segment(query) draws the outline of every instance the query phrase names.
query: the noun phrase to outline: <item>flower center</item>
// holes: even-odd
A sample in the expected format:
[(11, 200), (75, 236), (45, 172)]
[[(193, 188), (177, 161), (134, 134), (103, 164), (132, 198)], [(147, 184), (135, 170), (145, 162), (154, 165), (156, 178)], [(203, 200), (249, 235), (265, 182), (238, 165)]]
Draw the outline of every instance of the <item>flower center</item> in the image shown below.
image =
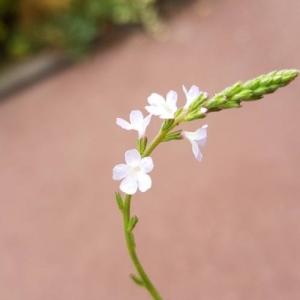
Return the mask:
[(169, 113), (170, 115), (172, 112), (172, 110), (168, 104), (164, 104), (163, 106), (165, 110), (165, 112)]
[(135, 166), (133, 169), (137, 172), (140, 171), (140, 167), (139, 166)]

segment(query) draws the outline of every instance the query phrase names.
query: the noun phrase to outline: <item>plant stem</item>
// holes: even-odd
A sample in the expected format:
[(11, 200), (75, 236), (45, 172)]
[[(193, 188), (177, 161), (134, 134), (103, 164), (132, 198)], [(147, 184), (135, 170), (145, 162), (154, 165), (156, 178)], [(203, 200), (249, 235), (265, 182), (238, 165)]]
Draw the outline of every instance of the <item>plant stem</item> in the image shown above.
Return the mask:
[(150, 155), (153, 151), (162, 141), (169, 132), (181, 122), (181, 120), (177, 121), (175, 120), (173, 124), (166, 130), (164, 130), (161, 128), (159, 132), (154, 138), (151, 142), (146, 148), (142, 155), (142, 157), (145, 157)]
[(130, 217), (130, 213), (131, 195), (126, 195), (125, 200), (123, 212), (124, 231), (125, 233), (126, 241), (128, 250), (133, 263), (142, 281), (143, 286), (145, 287), (155, 300), (163, 300), (163, 299), (155, 288), (142, 266), (138, 258), (135, 250), (135, 246), (134, 237), (132, 231), (133, 230), (128, 227), (131, 216)]
[(142, 155), (142, 157), (144, 157), (149, 156), (152, 152), (158, 145), (163, 139), (165, 136), (167, 132), (161, 131), (157, 134), (157, 135), (151, 142), (147, 148), (145, 150)]

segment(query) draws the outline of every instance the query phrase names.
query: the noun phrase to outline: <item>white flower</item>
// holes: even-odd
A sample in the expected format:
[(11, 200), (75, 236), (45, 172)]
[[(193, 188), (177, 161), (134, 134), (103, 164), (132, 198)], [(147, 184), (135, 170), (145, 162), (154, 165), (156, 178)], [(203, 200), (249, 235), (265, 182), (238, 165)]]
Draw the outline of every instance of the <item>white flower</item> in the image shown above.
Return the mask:
[(184, 107), (185, 110), (188, 109), (188, 108), (202, 93), (197, 86), (193, 85), (188, 92), (184, 85), (183, 84), (183, 90), (186, 96), (187, 101)]
[(185, 137), (191, 142), (192, 146), (192, 150), (195, 157), (198, 161), (201, 161), (202, 159), (202, 155), (199, 148), (205, 145), (207, 138), (207, 129), (208, 125), (204, 125), (203, 127), (199, 129), (194, 132), (190, 132), (184, 131), (183, 130), (182, 135)]
[(123, 128), (123, 129), (130, 130), (134, 130), (138, 131), (139, 135), (139, 138), (144, 138), (146, 129), (150, 122), (151, 118), (152, 115), (150, 114), (146, 117), (144, 119), (142, 112), (138, 110), (133, 110), (130, 114), (130, 123), (123, 119), (119, 118), (116, 119), (116, 124)]
[(152, 186), (152, 181), (150, 177), (147, 173), (153, 170), (154, 165), (151, 157), (146, 157), (142, 158), (139, 152), (135, 149), (131, 150), (125, 151), (125, 158), (126, 164), (120, 164), (115, 166), (113, 170), (113, 180), (122, 180), (120, 187), (121, 191), (125, 193), (130, 195), (135, 194), (138, 188), (142, 192), (146, 191)]
[(156, 93), (152, 93), (148, 98), (148, 101), (151, 106), (147, 106), (145, 107), (147, 111), (151, 114), (158, 116), (163, 119), (173, 119), (176, 112), (177, 112), (177, 108), (176, 104), (177, 100), (177, 93), (173, 90), (169, 91), (166, 97), (166, 100), (160, 95)]

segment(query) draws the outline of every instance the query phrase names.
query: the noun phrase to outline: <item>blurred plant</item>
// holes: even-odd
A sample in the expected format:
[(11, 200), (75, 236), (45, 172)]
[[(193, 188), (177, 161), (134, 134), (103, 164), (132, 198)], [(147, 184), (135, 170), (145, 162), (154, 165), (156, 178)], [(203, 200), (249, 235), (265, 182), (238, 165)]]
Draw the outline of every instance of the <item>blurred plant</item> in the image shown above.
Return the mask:
[(156, 0), (0, 0), (0, 53), (2, 57), (17, 59), (25, 56), (42, 48), (63, 49), (73, 57), (77, 57), (83, 55), (95, 38), (105, 35), (110, 27), (114, 25), (137, 24), (142, 24), (149, 32), (155, 32), (160, 29), (160, 24), (157, 11), (155, 4)]
[[(130, 113), (130, 123), (118, 117), (116, 123), (125, 130), (134, 130), (138, 131), (137, 148), (125, 152), (125, 160), (126, 164), (119, 164), (114, 167), (113, 172), (113, 180), (121, 180), (120, 189), (125, 194), (123, 198), (118, 191), (115, 195), (118, 206), (122, 214), (125, 238), (129, 253), (138, 275), (131, 274), (130, 276), (136, 284), (145, 288), (155, 300), (164, 300), (150, 280), (139, 259), (136, 252), (136, 245), (133, 231), (138, 221), (138, 216), (131, 216), (131, 203), (132, 197), (138, 190), (144, 192), (151, 188), (152, 184), (151, 177), (148, 175), (154, 167), (153, 159), (150, 156), (160, 143), (169, 141), (186, 139), (191, 143), (193, 154), (198, 161), (202, 161), (202, 155), (199, 148), (205, 145), (207, 138), (207, 125), (204, 125), (194, 132), (190, 132), (179, 130), (172, 131), (178, 126), (183, 123), (205, 118), (210, 113), (232, 108), (239, 108), (242, 101), (252, 101), (260, 99), (266, 94), (273, 93), (279, 88), (287, 85), (299, 75), (299, 70), (283, 70), (269, 73), (243, 83), (239, 82), (217, 94), (210, 98), (207, 92), (201, 92), (197, 86), (192, 86), (188, 91), (183, 85), (183, 90), (186, 97), (186, 104), (178, 109), (177, 104), (177, 93), (173, 91), (168, 92), (165, 100), (163, 96), (153, 92), (148, 98), (149, 105), (144, 108), (151, 114), (144, 118), (142, 112), (135, 110)], [(149, 124), (151, 119), (151, 115), (158, 116), (164, 120), (158, 133), (149, 144), (146, 134), (146, 129)]]

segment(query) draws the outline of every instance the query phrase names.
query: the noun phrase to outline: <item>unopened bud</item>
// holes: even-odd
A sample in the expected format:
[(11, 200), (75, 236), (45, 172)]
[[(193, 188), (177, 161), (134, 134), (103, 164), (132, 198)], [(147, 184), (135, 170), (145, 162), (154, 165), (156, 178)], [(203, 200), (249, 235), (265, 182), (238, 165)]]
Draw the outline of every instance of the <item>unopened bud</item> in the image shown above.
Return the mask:
[(236, 94), (230, 98), (230, 102), (237, 101), (241, 101), (249, 99), (251, 99), (251, 98), (253, 94), (253, 92), (251, 90), (247, 89), (243, 90), (240, 93)]
[(181, 134), (182, 130), (177, 130), (179, 131), (175, 131), (167, 134), (163, 140), (165, 142), (173, 140), (181, 140), (182, 138)]
[(137, 141), (137, 148), (140, 154), (142, 154), (146, 148), (147, 144), (147, 137), (143, 137), (145, 138), (138, 138)]
[(196, 119), (200, 119), (205, 118), (208, 111), (208, 110), (209, 109), (202, 107), (196, 111), (194, 111), (187, 115), (184, 119), (187, 123), (188, 122)]
[(227, 99), (226, 95), (225, 95), (221, 93), (220, 93), (218, 94), (217, 94), (205, 103), (205, 108), (209, 109), (210, 111), (210, 108), (218, 107), (218, 106), (223, 104), (225, 103)]
[(193, 102), (191, 104), (189, 107), (189, 111), (194, 111), (192, 110), (198, 109), (201, 104), (208, 100), (209, 96), (210, 95), (206, 92), (202, 92), (197, 99)]

